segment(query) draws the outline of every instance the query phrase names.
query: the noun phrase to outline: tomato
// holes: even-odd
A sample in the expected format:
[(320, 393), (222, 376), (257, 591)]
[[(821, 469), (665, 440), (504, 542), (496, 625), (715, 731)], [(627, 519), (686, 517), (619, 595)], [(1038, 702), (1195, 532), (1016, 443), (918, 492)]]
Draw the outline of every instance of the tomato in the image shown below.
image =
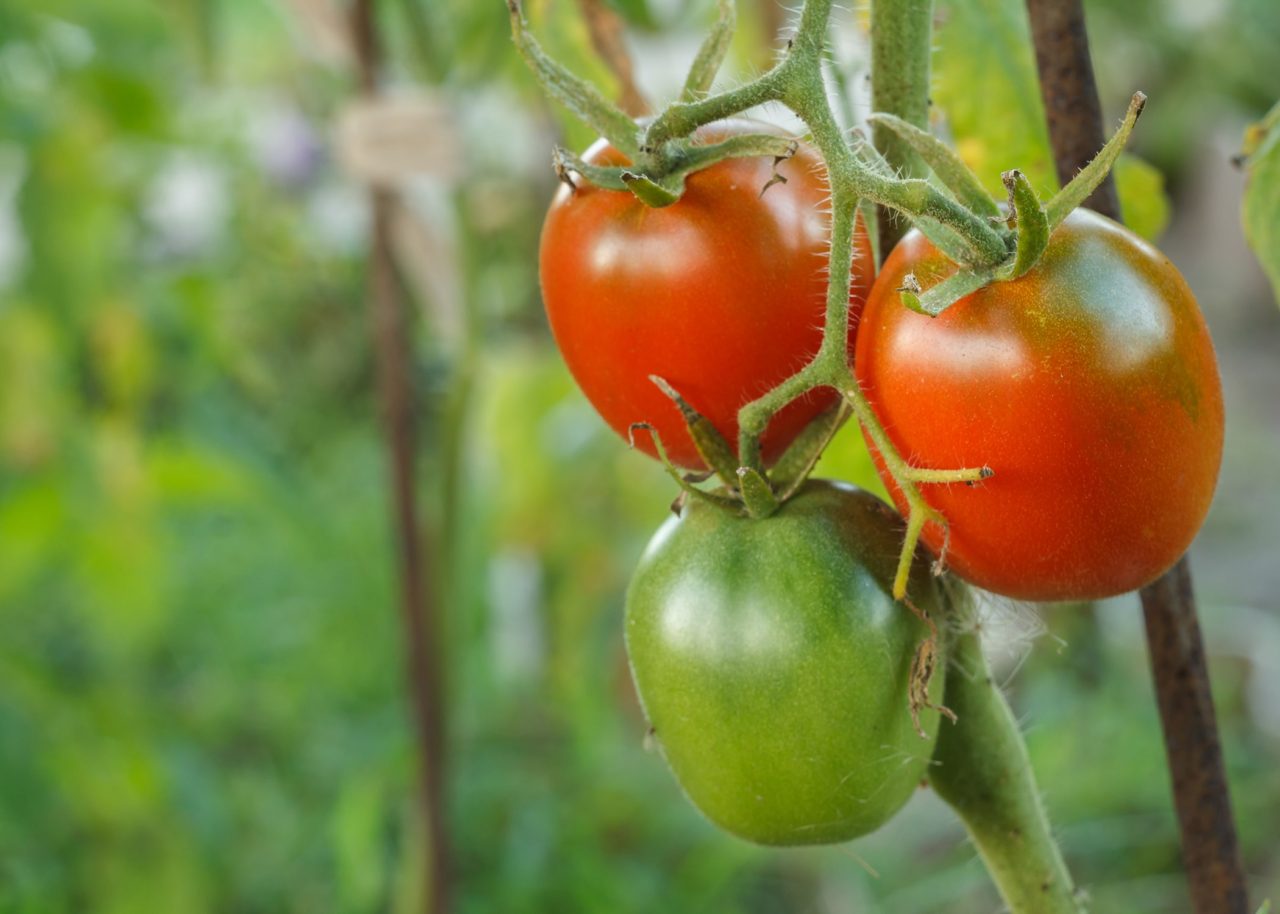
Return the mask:
[[(982, 288), (933, 319), (903, 308), (897, 291), (909, 271), (926, 287), (955, 270), (922, 235), (912, 232), (894, 249), (870, 295), (857, 341), (855, 372), (895, 448), (914, 464), (934, 468), (989, 465), (995, 476), (977, 486), (922, 486), (922, 494), (950, 523), (949, 566), (961, 576), (993, 592), (1027, 600), (1075, 600), (1117, 595), (1152, 582), (1184, 553), (1204, 520), (1214, 491), (1223, 447), (1224, 407), (1213, 347), (1195, 299), (1178, 271), (1161, 253), (1125, 228), (1093, 212), (1077, 209), (1053, 235), (1044, 258), (1022, 278)], [(943, 530), (930, 523), (923, 537), (936, 552), (943, 545)], [(901, 509), (905, 503), (881, 465), (881, 474)]]
[[(913, 730), (908, 698), (913, 656), (929, 632), (923, 621), (889, 595), (901, 539), (901, 517), (874, 496), (842, 484), (813, 480), (773, 516), (756, 521), (695, 500), (659, 529), (641, 560), (628, 592), (625, 629), (628, 654), (637, 690), (658, 745), (688, 797), (710, 820), (740, 837), (769, 846), (845, 842), (879, 827), (904, 804), (922, 779), (936, 736), (938, 713), (924, 709), (920, 720), (930, 739), (923, 739)], [(934, 581), (921, 561), (914, 570), (909, 593), (915, 606), (930, 611), (938, 604)], [(940, 701), (944, 676), (931, 677), (930, 699)]]
[[(804, 366), (820, 347), (824, 317), (829, 222), (828, 191), (820, 156), (803, 144), (794, 156), (777, 166), (785, 181), (763, 189), (775, 172), (769, 157), (729, 159), (690, 176), (683, 197), (670, 207), (649, 208), (628, 192), (599, 189), (580, 180), (576, 189), (563, 185), (552, 202), (542, 233), (540, 267), (543, 296), (552, 331), (571, 373), (603, 419), (625, 438), (632, 423), (652, 423), (674, 463), (698, 470), (703, 465), (676, 406), (649, 380), (650, 374), (663, 377), (737, 448), (737, 410)], [(831, 392), (816, 392), (788, 406), (774, 420), (762, 440), (765, 461), (774, 461), (808, 422), (835, 400)], [(859, 232), (850, 307), (856, 314), (870, 286), (873, 260), (865, 232)], [(739, 121), (708, 127), (700, 137), (709, 143), (734, 133), (769, 131), (768, 126)], [(625, 164), (625, 158), (601, 140), (583, 158), (595, 164)], [(656, 452), (646, 434), (636, 444), (652, 455)]]

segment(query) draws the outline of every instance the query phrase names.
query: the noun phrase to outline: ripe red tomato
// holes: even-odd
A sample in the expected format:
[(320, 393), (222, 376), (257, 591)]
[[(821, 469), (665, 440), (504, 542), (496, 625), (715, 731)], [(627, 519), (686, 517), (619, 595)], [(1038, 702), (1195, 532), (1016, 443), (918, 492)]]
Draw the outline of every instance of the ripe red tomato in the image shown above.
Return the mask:
[[(772, 846), (844, 842), (880, 827), (912, 797), (928, 768), (939, 725), (937, 710), (925, 708), (920, 719), (928, 739), (916, 735), (909, 709), (913, 659), (919, 644), (931, 634), (924, 621), (890, 595), (902, 519), (878, 498), (846, 485), (813, 479), (769, 519), (750, 519), (694, 499), (659, 529), (639, 563), (627, 595), (626, 644), (636, 687), (656, 742), (690, 800), (713, 822), (747, 840)], [(940, 595), (922, 559), (914, 567), (909, 590), (918, 608), (936, 614)], [(929, 684), (931, 702), (943, 700), (944, 677), (936, 671)]]
[[(1120, 225), (1089, 211), (1076, 210), (1054, 234), (1042, 261), (1023, 278), (982, 288), (933, 319), (903, 308), (897, 291), (910, 271), (927, 287), (956, 269), (920, 234), (912, 231), (891, 253), (868, 299), (857, 341), (855, 372), (898, 452), (916, 465), (935, 468), (989, 465), (995, 476), (975, 487), (924, 485), (921, 494), (950, 521), (949, 566), (964, 578), (999, 594), (1030, 600), (1100, 599), (1146, 585), (1170, 567), (1188, 547), (1210, 508), (1223, 446), (1223, 401), (1213, 348), (1195, 299), (1178, 271), (1160, 252)], [(942, 530), (930, 523), (923, 536), (935, 553), (943, 544)], [(881, 466), (881, 474), (901, 509), (905, 504)]]
[[(542, 232), (540, 266), (543, 297), (555, 339), (576, 381), (603, 418), (625, 438), (632, 422), (652, 423), (674, 463), (699, 470), (703, 465), (676, 406), (648, 379), (651, 374), (665, 378), (737, 448), (737, 410), (804, 366), (820, 347), (824, 314), (829, 221), (828, 189), (820, 156), (802, 144), (796, 154), (777, 167), (786, 180), (763, 189), (774, 173), (769, 157), (729, 159), (690, 176), (682, 199), (667, 208), (649, 208), (628, 192), (599, 189), (580, 181), (576, 190), (562, 185), (551, 206)], [(793, 403), (776, 416), (762, 440), (765, 461), (774, 460), (814, 416), (833, 402), (834, 395), (819, 391)], [(869, 290), (873, 265), (868, 239), (860, 231), (854, 263), (851, 308), (856, 313)], [(714, 125), (699, 136), (710, 143), (735, 133), (768, 131), (768, 126), (739, 121)], [(626, 159), (601, 140), (583, 158), (595, 164), (624, 164)], [(636, 441), (648, 454), (656, 453), (647, 435)]]

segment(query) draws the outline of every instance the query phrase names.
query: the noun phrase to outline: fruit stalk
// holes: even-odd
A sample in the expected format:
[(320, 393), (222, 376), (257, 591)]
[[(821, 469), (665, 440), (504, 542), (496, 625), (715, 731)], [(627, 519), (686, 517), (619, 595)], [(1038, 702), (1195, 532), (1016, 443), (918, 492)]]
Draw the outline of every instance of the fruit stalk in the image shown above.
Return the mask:
[[(871, 8), (871, 34), (872, 110), (878, 112), (891, 112), (916, 127), (927, 130), (929, 110), (928, 89), (929, 84), (932, 0), (901, 0), (901, 2), (874, 2)], [(873, 127), (873, 141), (876, 148), (906, 176), (922, 177), (926, 172), (919, 157), (906, 142), (880, 124)], [(909, 223), (882, 207), (879, 211), (878, 227), (880, 250), (887, 254), (909, 227)]]
[[(962, 631), (953, 640), (944, 695), (947, 706), (957, 715), (956, 724), (942, 723), (929, 780), (938, 795), (956, 810), (969, 831), (1008, 908), (1015, 914), (1081, 914), (1087, 910), (1081, 895), (1077, 893), (1060, 852), (1053, 839), (1022, 737), (1008, 704), (993, 681), (976, 630)], [(959, 620), (962, 627), (973, 620)]]
[[(973, 608), (965, 586), (955, 581), (948, 595), (951, 608), (949, 624), (961, 626), (951, 645), (944, 699), (957, 721), (942, 725), (929, 780), (941, 798), (952, 806), (965, 824), (1005, 902), (1015, 914), (1081, 914), (1085, 910), (1051, 832), (1020, 731), (1005, 700), (991, 678), (971, 616)], [(893, 28), (882, 30), (880, 54), (873, 59), (872, 86), (887, 79), (874, 66), (927, 72), (932, 3), (896, 3), (880, 0), (873, 4), (872, 18), (887, 15), (878, 7), (895, 7)], [(896, 89), (875, 108), (913, 123), (928, 109), (928, 81), (888, 80)], [(905, 144), (879, 148), (892, 168), (908, 167), (915, 152)], [(869, 422), (858, 415), (885, 459), (896, 456), (873, 414)], [(903, 489), (911, 507), (908, 531), (918, 533), (930, 508), (912, 503), (920, 494)], [(924, 62), (911, 63), (912, 56), (925, 58)]]
[[(1188, 559), (1184, 556), (1169, 572), (1140, 591), (1153, 676), (1182, 838), (1182, 851), (1195, 910), (1201, 914), (1247, 914), (1248, 902)], [(1026, 0), (1041, 86), (1058, 176), (1064, 184), (1087, 163), (1103, 139), (1103, 121), (1092, 68), (1083, 9), (1079, 0)], [(1113, 180), (1109, 176), (1085, 204), (1120, 222), (1121, 214)]]

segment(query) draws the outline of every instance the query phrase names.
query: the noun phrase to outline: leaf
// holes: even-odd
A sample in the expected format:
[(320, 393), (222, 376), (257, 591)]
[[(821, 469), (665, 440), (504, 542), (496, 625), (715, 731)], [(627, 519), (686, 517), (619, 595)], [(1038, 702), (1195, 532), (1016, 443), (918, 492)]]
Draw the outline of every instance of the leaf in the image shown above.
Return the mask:
[(1167, 225), (1170, 217), (1170, 209), (1163, 172), (1140, 157), (1124, 152), (1117, 161), (1113, 170), (1125, 225), (1147, 240), (1153, 240), (1161, 234)]
[(1246, 134), (1246, 155), (1247, 183), (1242, 208), (1242, 216), (1246, 237), (1271, 282), (1274, 296), (1280, 301), (1280, 104), (1276, 105), (1263, 122), (1252, 126)]
[(947, 118), (959, 157), (976, 173), (985, 188), (1000, 200), (1006, 195), (1000, 173), (1013, 167), (1020, 169), (1043, 199), (1051, 195), (1057, 185), (1025, 11), (1020, 0), (946, 0), (938, 5), (943, 20), (936, 36), (938, 50), (934, 57), (935, 84), (933, 98)]
[[(957, 152), (990, 192), (1003, 199), (1000, 173), (1013, 167), (1022, 171), (1041, 198), (1047, 200), (1059, 188), (1052, 156), (1024, 6), (1017, 0), (941, 0), (939, 6), (942, 22), (936, 36), (938, 50), (934, 58), (934, 101), (946, 118)], [(1163, 229), (1168, 217), (1168, 201), (1154, 168), (1126, 152), (1114, 170), (1125, 219), (1137, 233), (1151, 239)]]

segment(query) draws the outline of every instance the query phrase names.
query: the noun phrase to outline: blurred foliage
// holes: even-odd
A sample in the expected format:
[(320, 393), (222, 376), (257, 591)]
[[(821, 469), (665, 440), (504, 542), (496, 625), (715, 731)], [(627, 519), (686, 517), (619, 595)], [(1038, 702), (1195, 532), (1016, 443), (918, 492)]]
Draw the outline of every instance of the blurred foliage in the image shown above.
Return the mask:
[[(352, 84), (320, 2), (213, 0), (0, 0), (0, 912), (414, 911), (423, 839), (412, 814), (413, 764), (363, 292), (363, 194), (338, 172), (328, 135)], [(583, 401), (553, 351), (538, 302), (535, 255), (540, 218), (553, 186), (546, 153), (557, 138), (589, 139), (542, 102), (511, 50), (502, 5), (462, 0), (391, 0), (381, 6), (395, 83), (431, 87), (453, 107), (467, 152), (466, 174), (453, 185), (427, 176), (406, 187), (406, 206), (434, 232), (433, 272), (455, 271), (466, 309), (460, 326), (407, 275), (422, 315), (414, 339), (421, 408), (422, 506), (437, 536), (448, 621), (451, 821), (462, 912), (989, 911), (996, 902), (955, 818), (925, 793), (883, 832), (847, 848), (770, 852), (726, 838), (696, 816), (644, 739), (622, 652), (621, 609), (629, 569), (675, 493), (658, 468), (621, 445)], [(1100, 629), (1055, 612), (1049, 623), (1071, 646), (1040, 637), (1025, 608), (1004, 608), (1006, 640), (1021, 648), (1015, 700), (1068, 854), (1103, 911), (1178, 911), (1177, 849), (1154, 712), (1131, 605), (1103, 608)], [(1142, 87), (1152, 94), (1142, 152), (1178, 185), (1196, 119), (1228, 107), (1256, 120), (1275, 97), (1276, 6), (1268, 0), (1223, 2), (1210, 24), (1167, 22), (1164, 3), (1097, 3), (1103, 49), (1141, 46)], [(953, 2), (939, 42), (937, 99), (953, 131), (984, 176), (1043, 160), (1036, 104), (1022, 70), (966, 73), (962, 45), (979, 39), (993, 69), (1022, 54), (1011, 7)], [(1277, 730), (1259, 727), (1261, 661), (1215, 657), (1220, 709), (1248, 864), (1259, 891), (1277, 891)], [(692, 49), (713, 5), (619, 0), (618, 7), (652, 40)], [(537, 0), (536, 26), (579, 71), (601, 77), (568, 0)], [(843, 430), (821, 471), (872, 484), (869, 463), (856, 431)], [(769, 45), (761, 4), (743, 4), (743, 41)], [(735, 57), (739, 77), (771, 53), (743, 43)], [(1101, 52), (1102, 81), (1134, 87)], [(1136, 166), (1149, 192), (1159, 175)], [(1275, 615), (1252, 615), (1264, 635)]]
[[(1000, 174), (1015, 167), (1023, 171), (1045, 201), (1059, 188), (1048, 136), (1024, 4), (1018, 0), (941, 0), (941, 26), (936, 34), (939, 48), (934, 60), (937, 73), (935, 100), (946, 119), (958, 151), (996, 199), (1003, 200), (1006, 194)], [(1131, 154), (1124, 154), (1114, 172), (1126, 224), (1144, 237), (1155, 238), (1164, 229), (1169, 214), (1160, 172)]]
[(1280, 103), (1276, 104), (1265, 118), (1247, 130), (1242, 154), (1248, 174), (1248, 183), (1243, 206), (1244, 228), (1253, 248), (1270, 279), (1276, 298), (1280, 301)]

